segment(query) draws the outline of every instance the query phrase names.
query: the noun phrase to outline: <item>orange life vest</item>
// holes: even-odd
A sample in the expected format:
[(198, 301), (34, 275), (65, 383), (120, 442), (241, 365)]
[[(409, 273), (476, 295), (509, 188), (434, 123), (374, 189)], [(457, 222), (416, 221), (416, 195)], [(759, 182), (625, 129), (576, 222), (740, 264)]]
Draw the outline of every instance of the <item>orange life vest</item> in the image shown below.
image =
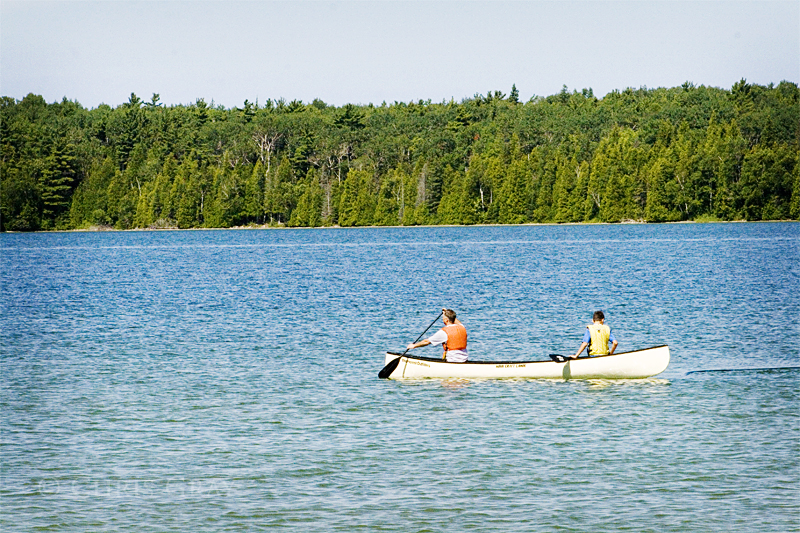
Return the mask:
[(465, 350), (467, 347), (467, 332), (465, 328), (462, 324), (451, 324), (443, 327), (442, 329), (447, 335), (447, 342), (443, 344), (443, 346), (445, 352), (452, 350)]

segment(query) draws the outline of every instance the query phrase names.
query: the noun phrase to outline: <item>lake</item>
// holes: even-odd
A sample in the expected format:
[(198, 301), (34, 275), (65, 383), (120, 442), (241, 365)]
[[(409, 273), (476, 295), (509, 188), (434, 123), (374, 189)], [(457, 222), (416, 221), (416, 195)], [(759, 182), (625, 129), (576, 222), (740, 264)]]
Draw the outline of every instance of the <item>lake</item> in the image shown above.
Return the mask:
[[(0, 528), (4, 531), (399, 531), (626, 531), (783, 532), (800, 530), (800, 325), (800, 223), (734, 223), (730, 224), (592, 225), (0, 234), (2, 465)], [(626, 381), (379, 381), (385, 350), (403, 351), (446, 306), (456, 310), (469, 332), (470, 359), (528, 360), (575, 352), (594, 309), (602, 309), (623, 351), (669, 343), (673, 359), (667, 371), (651, 379)], [(441, 348), (428, 347), (415, 353), (435, 357)]]

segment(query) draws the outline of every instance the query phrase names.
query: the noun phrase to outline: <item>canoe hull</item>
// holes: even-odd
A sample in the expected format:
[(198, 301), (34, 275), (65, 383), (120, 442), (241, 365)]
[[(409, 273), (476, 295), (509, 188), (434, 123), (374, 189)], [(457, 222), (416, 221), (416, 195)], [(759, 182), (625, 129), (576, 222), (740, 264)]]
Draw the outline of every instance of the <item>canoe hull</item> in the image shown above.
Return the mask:
[(670, 362), (669, 347), (665, 345), (646, 349), (604, 356), (584, 357), (560, 363), (553, 361), (489, 361), (458, 363), (450, 363), (436, 359), (411, 356), (388, 352), (385, 357), (385, 365), (400, 357), (399, 363), (387, 379), (453, 378), (474, 379), (494, 379), (513, 378), (536, 379), (641, 379), (651, 377), (664, 371)]

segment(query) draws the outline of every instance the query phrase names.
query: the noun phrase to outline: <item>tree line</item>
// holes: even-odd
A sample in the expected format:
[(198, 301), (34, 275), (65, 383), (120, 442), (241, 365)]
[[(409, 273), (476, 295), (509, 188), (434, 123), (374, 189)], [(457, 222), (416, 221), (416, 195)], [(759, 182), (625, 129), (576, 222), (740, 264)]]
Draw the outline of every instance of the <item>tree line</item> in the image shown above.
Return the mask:
[(146, 102), (133, 93), (125, 104), (87, 109), (68, 99), (49, 104), (33, 93), (20, 100), (0, 98), (0, 230), (26, 231), (99, 227), (130, 228), (220, 228), (248, 225), (304, 227), (331, 226), (576, 222), (799, 219), (800, 215), (800, 92), (796, 83), (785, 81), (765, 86), (739, 81), (729, 90), (684, 83), (681, 87), (614, 91), (599, 99), (591, 89), (569, 91), (521, 102), (515, 86), (508, 95), (495, 91), (456, 101), (331, 106), (316, 98), (313, 102), (269, 100), (228, 109), (200, 99), (190, 105), (162, 105), (158, 93)]

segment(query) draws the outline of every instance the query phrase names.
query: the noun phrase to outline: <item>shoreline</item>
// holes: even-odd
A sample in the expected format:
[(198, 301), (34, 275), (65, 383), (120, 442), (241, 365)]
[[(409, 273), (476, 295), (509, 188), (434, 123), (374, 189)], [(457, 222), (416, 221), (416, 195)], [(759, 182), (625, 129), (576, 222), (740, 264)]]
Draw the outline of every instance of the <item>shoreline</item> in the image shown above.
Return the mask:
[(690, 224), (731, 224), (754, 223), (796, 223), (800, 221), (789, 219), (780, 219), (778, 220), (761, 220), (757, 221), (737, 220), (728, 221), (716, 220), (711, 221), (699, 220), (664, 222), (631, 221), (613, 222), (586, 222), (502, 224), (442, 225), (384, 226), (344, 226), (290, 227), (286, 226), (262, 225), (235, 226), (227, 228), (206, 228), (202, 227), (194, 228), (143, 228), (119, 229), (108, 226), (91, 226), (87, 228), (61, 230), (7, 231), (1, 233), (16, 234), (62, 233), (101, 233), (124, 232), (219, 231), (233, 230), (240, 231), (271, 230), (308, 230), (375, 229), (428, 228), (465, 228), (498, 227), (572, 226), (596, 226), (600, 225), (609, 226), (673, 225)]

